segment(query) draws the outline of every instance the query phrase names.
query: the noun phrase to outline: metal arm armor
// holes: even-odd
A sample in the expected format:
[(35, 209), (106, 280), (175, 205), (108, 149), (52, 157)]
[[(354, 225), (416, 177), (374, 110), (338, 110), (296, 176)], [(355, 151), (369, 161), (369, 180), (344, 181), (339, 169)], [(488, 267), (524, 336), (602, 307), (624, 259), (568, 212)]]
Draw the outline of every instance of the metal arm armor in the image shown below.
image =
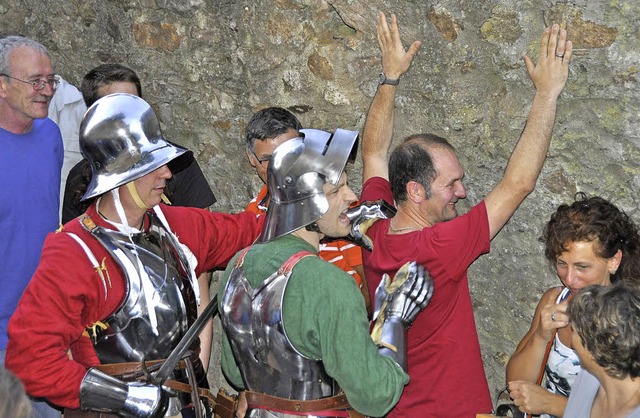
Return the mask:
[(111, 413), (116, 413), (126, 418), (156, 418), (163, 417), (169, 403), (169, 394), (161, 387), (141, 382), (123, 382), (99, 370), (92, 368), (87, 371), (81, 383), (80, 390), (80, 405), (83, 410)]
[(406, 330), (412, 323), (417, 316), (428, 304), (433, 294), (434, 287), (432, 278), (423, 266), (414, 261), (407, 263), (400, 268), (392, 281), (386, 273), (378, 286), (375, 295), (375, 305), (374, 316), (375, 324), (372, 336), (380, 348), (378, 353), (390, 357), (406, 371)]

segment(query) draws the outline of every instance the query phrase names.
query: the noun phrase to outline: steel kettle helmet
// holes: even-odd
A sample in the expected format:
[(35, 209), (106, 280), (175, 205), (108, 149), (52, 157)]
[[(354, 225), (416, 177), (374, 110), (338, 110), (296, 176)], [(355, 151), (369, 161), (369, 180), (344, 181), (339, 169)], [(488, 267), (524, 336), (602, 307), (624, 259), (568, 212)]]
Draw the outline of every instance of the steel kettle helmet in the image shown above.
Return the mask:
[(86, 111), (80, 126), (79, 140), (81, 152), (91, 165), (92, 179), (82, 200), (90, 199), (137, 179), (159, 168), (188, 151), (166, 141), (162, 134), (157, 116), (149, 104), (138, 96), (121, 93), (106, 96), (98, 100)]
[(314, 129), (303, 129), (299, 131), (304, 137), (295, 138), (285, 142), (276, 148), (271, 158), (267, 172), (267, 182), (270, 198), (264, 228), (259, 241), (266, 242), (294, 231), (318, 220), (329, 208), (329, 204), (324, 193), (323, 186), (327, 182), (337, 185), (341, 175), (351, 155), (358, 136), (358, 132), (339, 129), (332, 133)]

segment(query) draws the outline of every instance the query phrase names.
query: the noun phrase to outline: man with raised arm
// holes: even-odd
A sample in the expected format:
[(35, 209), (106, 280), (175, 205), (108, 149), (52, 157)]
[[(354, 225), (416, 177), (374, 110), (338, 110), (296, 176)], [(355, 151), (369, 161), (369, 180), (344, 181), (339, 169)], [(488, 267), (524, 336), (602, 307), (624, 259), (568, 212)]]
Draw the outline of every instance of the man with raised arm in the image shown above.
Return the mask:
[(396, 202), (397, 214), (392, 220), (379, 220), (367, 231), (374, 243), (373, 252), (363, 251), (366, 277), (369, 281), (369, 289), (375, 289), (382, 274), (395, 271), (408, 260), (416, 260), (427, 268), (434, 279), (435, 286), (433, 300), (408, 331), (408, 369), (410, 381), (397, 405), (390, 413), (390, 417), (438, 416), (475, 417), (476, 413), (488, 413), (493, 408), (483, 367), (468, 285), (467, 270), (474, 260), (490, 250), (490, 241), (506, 223), (524, 199), (534, 188), (548, 149), (556, 113), (556, 101), (566, 82), (573, 47), (565, 31), (554, 25), (543, 32), (538, 64), (524, 55), (525, 65), (536, 90), (525, 128), (509, 160), (502, 178), (486, 197), (466, 214), (458, 216), (455, 204), (467, 195), (462, 182), (464, 172), (451, 143), (433, 134), (420, 134), (409, 136), (388, 156), (392, 139), (394, 101), (399, 79), (408, 69), (421, 44), (415, 41), (406, 52), (400, 38), (396, 16), (392, 15), (389, 26), (383, 13), (379, 13), (377, 25), (377, 35), (382, 54), (383, 74), (366, 120), (363, 138), (363, 188), (361, 201), (383, 199)]

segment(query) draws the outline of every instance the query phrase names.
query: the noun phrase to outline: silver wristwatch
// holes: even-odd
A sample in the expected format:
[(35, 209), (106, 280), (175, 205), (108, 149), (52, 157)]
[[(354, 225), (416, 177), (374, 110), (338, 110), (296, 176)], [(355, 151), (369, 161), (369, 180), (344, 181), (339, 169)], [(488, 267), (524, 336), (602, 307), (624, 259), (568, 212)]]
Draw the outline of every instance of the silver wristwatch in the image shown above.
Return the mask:
[(399, 85), (399, 78), (397, 79), (392, 79), (388, 78), (382, 71), (379, 76), (379, 85), (387, 84), (395, 86)]

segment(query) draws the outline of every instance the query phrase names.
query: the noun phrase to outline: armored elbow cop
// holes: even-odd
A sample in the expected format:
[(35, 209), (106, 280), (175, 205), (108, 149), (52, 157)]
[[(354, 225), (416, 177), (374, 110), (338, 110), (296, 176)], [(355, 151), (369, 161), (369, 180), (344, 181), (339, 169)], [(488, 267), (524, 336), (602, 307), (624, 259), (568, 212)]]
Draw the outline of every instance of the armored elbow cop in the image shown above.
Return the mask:
[(80, 402), (82, 410), (89, 410), (98, 412), (115, 413), (127, 418), (158, 418), (164, 416), (169, 400), (169, 395), (162, 387), (141, 382), (124, 382), (94, 368), (88, 370), (81, 383), (80, 390)]
[(400, 267), (393, 280), (385, 274), (375, 292), (374, 318), (375, 322), (372, 334), (373, 341), (380, 347), (380, 354), (389, 356), (406, 371), (406, 329), (410, 326), (417, 316), (428, 304), (433, 294), (434, 285), (431, 277), (424, 267), (413, 260)]

